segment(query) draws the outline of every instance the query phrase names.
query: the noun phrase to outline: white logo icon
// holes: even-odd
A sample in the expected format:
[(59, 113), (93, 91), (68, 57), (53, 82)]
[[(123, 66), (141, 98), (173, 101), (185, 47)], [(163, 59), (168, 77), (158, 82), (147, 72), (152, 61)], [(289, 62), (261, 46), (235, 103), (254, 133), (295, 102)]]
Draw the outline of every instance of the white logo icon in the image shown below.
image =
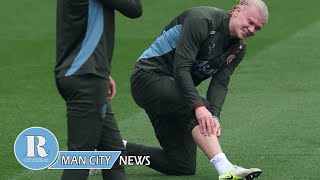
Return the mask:
[(36, 145), (37, 153), (39, 156), (43, 158), (48, 156), (48, 154), (43, 147), (46, 143), (46, 141), (45, 137), (41, 136), (30, 136), (26, 136), (27, 140), (27, 157), (36, 157), (35, 154), (35, 137), (38, 139), (38, 144)]

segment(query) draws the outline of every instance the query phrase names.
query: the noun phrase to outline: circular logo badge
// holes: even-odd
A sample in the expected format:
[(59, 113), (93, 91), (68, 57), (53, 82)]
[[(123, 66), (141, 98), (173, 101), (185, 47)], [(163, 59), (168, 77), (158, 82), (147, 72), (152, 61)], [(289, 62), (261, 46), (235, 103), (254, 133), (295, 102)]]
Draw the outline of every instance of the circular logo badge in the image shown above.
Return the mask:
[(232, 61), (236, 56), (234, 55), (229, 55), (227, 59), (227, 65), (231, 63)]
[(56, 158), (58, 154), (59, 147), (58, 142), (56, 138), (53, 133), (46, 129), (41, 127), (32, 127), (27, 129), (26, 129), (19, 134), (15, 141), (14, 147), (14, 151), (16, 158), (20, 164), (29, 169), (34, 170), (38, 170), (45, 169), (53, 163)]

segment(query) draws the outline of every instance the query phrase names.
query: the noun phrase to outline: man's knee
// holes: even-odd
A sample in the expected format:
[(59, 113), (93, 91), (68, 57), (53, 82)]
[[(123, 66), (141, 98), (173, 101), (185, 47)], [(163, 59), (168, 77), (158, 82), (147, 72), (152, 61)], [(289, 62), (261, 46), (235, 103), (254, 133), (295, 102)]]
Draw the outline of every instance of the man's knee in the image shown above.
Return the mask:
[(170, 166), (169, 170), (167, 174), (170, 175), (174, 175), (181, 176), (194, 175), (196, 171), (196, 163), (190, 162), (191, 163), (186, 163), (188, 162), (182, 164), (178, 162), (171, 162), (169, 166)]
[(182, 167), (184, 168), (171, 169), (167, 171), (169, 172), (165, 173), (168, 175), (183, 176), (194, 175), (196, 170), (195, 168), (188, 168)]
[(182, 167), (181, 170), (182, 174), (180, 175), (194, 175), (196, 171), (196, 168), (192, 166), (187, 166), (189, 167)]

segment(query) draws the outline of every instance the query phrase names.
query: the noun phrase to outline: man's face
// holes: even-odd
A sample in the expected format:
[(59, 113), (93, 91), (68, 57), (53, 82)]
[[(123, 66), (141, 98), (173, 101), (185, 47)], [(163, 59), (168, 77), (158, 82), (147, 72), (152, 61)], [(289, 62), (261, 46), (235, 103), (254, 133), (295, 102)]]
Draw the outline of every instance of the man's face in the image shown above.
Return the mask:
[(232, 14), (230, 20), (229, 29), (230, 27), (230, 35), (233, 37), (241, 39), (245, 39), (249, 37), (254, 36), (258, 30), (259, 31), (264, 25), (265, 21), (261, 16), (258, 11), (254, 6), (249, 6), (243, 5), (241, 6), (237, 6), (233, 9)]

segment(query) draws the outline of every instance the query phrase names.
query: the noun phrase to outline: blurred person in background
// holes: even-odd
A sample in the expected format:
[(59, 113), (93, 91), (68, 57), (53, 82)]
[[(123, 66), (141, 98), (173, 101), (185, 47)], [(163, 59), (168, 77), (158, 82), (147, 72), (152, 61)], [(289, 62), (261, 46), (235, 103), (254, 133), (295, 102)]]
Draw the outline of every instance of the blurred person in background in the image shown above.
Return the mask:
[[(115, 25), (115, 11), (119, 12), (125, 16), (131, 18), (139, 18), (142, 14), (142, 6), (140, 0), (57, 0), (56, 49), (56, 58), (55, 75), (57, 88), (60, 94), (66, 102), (67, 112), (67, 124), (68, 136), (67, 145), (69, 151), (120, 151), (124, 154), (125, 150), (120, 133), (109, 102), (114, 96), (116, 92), (115, 83), (111, 76), (111, 63), (114, 47)], [(113, 180), (121, 180), (126, 179), (124, 167), (119, 165), (116, 161), (111, 170), (102, 170), (103, 179)], [(82, 169), (72, 170), (64, 169), (61, 179), (66, 180), (83, 180), (87, 179), (89, 173), (89, 169)]]

